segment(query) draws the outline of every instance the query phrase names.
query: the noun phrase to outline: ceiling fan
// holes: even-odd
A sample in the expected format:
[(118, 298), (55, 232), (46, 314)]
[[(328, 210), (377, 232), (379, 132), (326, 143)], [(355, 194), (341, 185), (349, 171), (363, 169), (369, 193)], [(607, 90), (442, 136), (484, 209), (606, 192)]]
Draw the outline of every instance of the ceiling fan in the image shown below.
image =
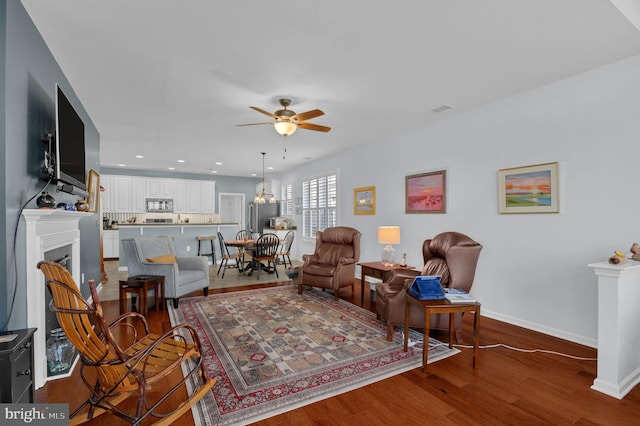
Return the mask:
[(304, 129), (325, 132), (331, 131), (330, 127), (309, 123), (304, 121), (324, 115), (324, 112), (318, 109), (311, 110), (303, 113), (298, 114), (287, 108), (291, 103), (291, 99), (281, 98), (279, 102), (283, 109), (277, 110), (273, 114), (255, 106), (250, 106), (250, 108), (277, 120), (273, 122), (267, 122), (243, 124), (237, 126), (246, 126), (268, 124), (273, 124), (276, 131), (281, 135), (288, 136), (294, 133), (298, 127)]

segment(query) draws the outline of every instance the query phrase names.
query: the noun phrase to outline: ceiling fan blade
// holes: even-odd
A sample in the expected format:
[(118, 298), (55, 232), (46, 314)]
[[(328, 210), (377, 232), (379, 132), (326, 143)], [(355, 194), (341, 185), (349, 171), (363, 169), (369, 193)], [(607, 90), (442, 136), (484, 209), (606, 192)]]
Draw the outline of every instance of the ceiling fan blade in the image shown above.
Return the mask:
[(241, 124), (235, 125), (238, 126), (249, 126), (258, 125), (271, 124), (275, 124), (272, 122), (260, 122), (262, 123), (257, 123)]
[(301, 123), (297, 123), (298, 127), (305, 129), (310, 130), (325, 132), (329, 132), (332, 128), (324, 126), (308, 123), (303, 122)]
[(266, 115), (275, 119), (278, 119), (278, 117), (273, 114), (262, 109), (254, 106), (250, 106), (250, 108), (261, 113)]
[(295, 115), (290, 118), (292, 120), (300, 121), (304, 121), (310, 119), (324, 115), (324, 112), (318, 109), (314, 109), (306, 112), (300, 113)]

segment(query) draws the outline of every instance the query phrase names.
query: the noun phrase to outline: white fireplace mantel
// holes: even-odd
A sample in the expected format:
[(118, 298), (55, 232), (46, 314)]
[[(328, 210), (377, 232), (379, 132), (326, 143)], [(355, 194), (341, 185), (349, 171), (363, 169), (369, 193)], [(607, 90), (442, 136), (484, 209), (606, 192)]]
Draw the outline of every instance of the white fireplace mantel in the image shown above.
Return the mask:
[(47, 382), (46, 330), (45, 310), (49, 308), (45, 305), (46, 290), (44, 276), (37, 268), (37, 263), (45, 258), (45, 252), (71, 244), (72, 253), (71, 272), (76, 283), (80, 283), (80, 240), (79, 221), (85, 217), (90, 217), (93, 213), (48, 209), (26, 209), (22, 212), (26, 225), (26, 255), (27, 314), (28, 327), (38, 328), (34, 335), (34, 373), (35, 389), (41, 388)]
[(591, 388), (619, 399), (623, 398), (640, 380), (640, 321), (640, 262), (631, 261), (622, 265), (615, 265), (605, 262), (588, 264), (594, 271), (598, 278), (598, 347), (597, 376)]

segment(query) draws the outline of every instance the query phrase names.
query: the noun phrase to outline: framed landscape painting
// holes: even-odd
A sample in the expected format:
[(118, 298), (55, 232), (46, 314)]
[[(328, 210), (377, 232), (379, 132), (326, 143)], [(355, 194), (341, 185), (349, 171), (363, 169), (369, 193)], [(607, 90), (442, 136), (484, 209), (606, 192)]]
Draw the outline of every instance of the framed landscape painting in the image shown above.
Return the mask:
[(406, 213), (410, 214), (419, 213), (446, 213), (446, 170), (417, 174), (406, 176), (405, 185), (406, 195), (405, 200)]
[(559, 213), (558, 192), (558, 162), (543, 164), (499, 170), (498, 177), (499, 183), (499, 214), (520, 213)]
[(354, 215), (371, 215), (375, 214), (376, 203), (375, 196), (375, 186), (369, 186), (371, 187), (354, 188)]

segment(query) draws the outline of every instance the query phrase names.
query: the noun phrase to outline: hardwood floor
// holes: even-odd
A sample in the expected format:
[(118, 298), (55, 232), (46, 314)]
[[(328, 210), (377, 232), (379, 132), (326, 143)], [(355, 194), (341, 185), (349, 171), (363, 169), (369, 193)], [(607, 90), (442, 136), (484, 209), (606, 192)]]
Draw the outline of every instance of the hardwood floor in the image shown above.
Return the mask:
[[(596, 361), (577, 360), (547, 353), (523, 353), (500, 347), (491, 349), (481, 349), (477, 369), (472, 368), (472, 350), (463, 348), (460, 354), (430, 365), (426, 375), (419, 368), (361, 388), (266, 419), (255, 424), (270, 426), (289, 425), (352, 425), (357, 424), (380, 425), (406, 424), (553, 425), (625, 425), (640, 424), (640, 386), (636, 386), (622, 401), (590, 389), (596, 374)], [(483, 317), (481, 321), (480, 345), (489, 345), (497, 343), (528, 349), (539, 348), (594, 359), (597, 350)], [(69, 402), (71, 411), (87, 396), (77, 368), (72, 377), (50, 382), (36, 393), (37, 402)], [(150, 311), (149, 320), (154, 333), (170, 328), (167, 312)], [(359, 281), (357, 281), (355, 298), (348, 289), (341, 290), (341, 297), (360, 306)], [(471, 344), (471, 316), (466, 317), (462, 334), (462, 344)], [(103, 416), (87, 424), (102, 424), (117, 425), (126, 423), (116, 418)], [(109, 320), (117, 317), (118, 303), (113, 301), (103, 304)], [(188, 412), (173, 425), (192, 425), (194, 420)], [(375, 312), (375, 304), (365, 295), (365, 307)], [(268, 284), (240, 288), (240, 290), (273, 286)], [(446, 341), (446, 336), (432, 333), (432, 337)], [(239, 288), (209, 291), (213, 293), (239, 290)]]

